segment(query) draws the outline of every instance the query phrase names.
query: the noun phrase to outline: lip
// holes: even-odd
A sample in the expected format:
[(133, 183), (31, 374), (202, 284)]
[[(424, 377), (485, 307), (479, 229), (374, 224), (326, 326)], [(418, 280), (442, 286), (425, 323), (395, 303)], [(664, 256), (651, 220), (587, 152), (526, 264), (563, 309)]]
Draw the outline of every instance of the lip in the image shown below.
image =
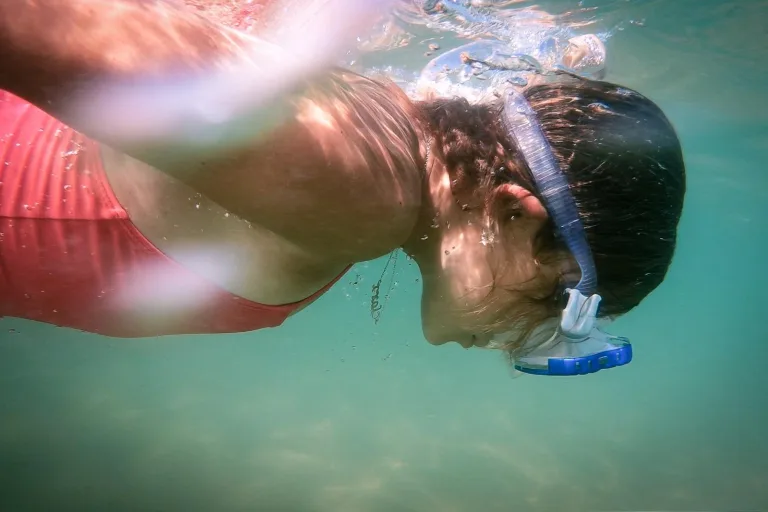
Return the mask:
[(455, 342), (457, 343), (463, 347), (463, 348), (468, 349), (474, 346), (475, 343), (474, 336), (472, 338), (468, 339), (461, 340)]
[(472, 334), (470, 337), (460, 340), (454, 341), (463, 347), (463, 348), (468, 349), (474, 347), (479, 347), (481, 348), (487, 346), (491, 339), (490, 337)]
[(481, 335), (466, 333), (462, 333), (462, 336), (457, 336), (455, 332), (451, 335), (445, 336), (446, 333), (424, 332), (425, 338), (430, 344), (438, 346), (450, 343), (455, 343), (466, 349), (474, 347), (484, 347), (488, 345), (492, 338), (487, 335)]

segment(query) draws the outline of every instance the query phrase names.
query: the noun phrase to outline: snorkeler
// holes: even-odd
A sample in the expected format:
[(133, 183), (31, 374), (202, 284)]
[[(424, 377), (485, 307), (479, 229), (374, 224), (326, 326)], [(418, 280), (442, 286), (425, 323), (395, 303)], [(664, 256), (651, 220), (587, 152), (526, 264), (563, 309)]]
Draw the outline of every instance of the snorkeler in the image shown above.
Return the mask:
[[(603, 334), (595, 325), (595, 317), (615, 317), (631, 310), (662, 282), (672, 261), (685, 190), (684, 162), (679, 141), (666, 116), (651, 100), (628, 88), (558, 72), (525, 89), (511, 87), (495, 101), (479, 104), (456, 98), (412, 102), (398, 87), (330, 66), (308, 78), (296, 92), (261, 110), (257, 121), (211, 121), (211, 126), (227, 125), (215, 136), (193, 126), (167, 134), (160, 114), (175, 107), (151, 102), (143, 107), (157, 116), (152, 135), (122, 137), (140, 104), (80, 118), (64, 107), (92, 83), (115, 79), (170, 90), (178, 76), (226, 66), (227, 60), (250, 49), (255, 40), (162, 2), (74, 0), (6, 0), (0, 4), (0, 90), (0, 137), (0, 315), (24, 318), (116, 337), (238, 332), (277, 326), (323, 293), (355, 263), (374, 259), (401, 248), (417, 262), (423, 278), (422, 321), (425, 338), (434, 345), (448, 342), (506, 350), (525, 372), (551, 374), (587, 373), (626, 363), (631, 356), (626, 341)], [(557, 369), (546, 361), (576, 361), (576, 366)]]

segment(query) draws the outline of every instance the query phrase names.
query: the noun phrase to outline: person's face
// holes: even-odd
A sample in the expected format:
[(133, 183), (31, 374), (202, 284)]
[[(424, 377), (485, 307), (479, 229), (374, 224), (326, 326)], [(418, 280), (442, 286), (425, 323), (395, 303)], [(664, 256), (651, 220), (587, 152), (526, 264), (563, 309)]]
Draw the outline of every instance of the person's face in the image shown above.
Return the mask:
[(509, 322), (505, 320), (528, 291), (535, 287), (540, 273), (533, 251), (534, 238), (546, 219), (546, 213), (537, 199), (516, 189), (509, 190), (523, 205), (523, 214), (504, 223), (502, 235), (491, 228), (487, 214), (480, 208), (462, 208), (463, 198), (456, 198), (451, 191), (448, 175), (439, 162), (434, 162), (429, 168), (429, 185), (432, 202), (429, 222), (422, 222), (405, 248), (419, 265), (423, 279), (422, 306), (422, 325), (425, 338), (431, 343), (438, 345), (453, 341), (467, 348), (474, 346), (486, 346), (491, 339), (509, 330)]

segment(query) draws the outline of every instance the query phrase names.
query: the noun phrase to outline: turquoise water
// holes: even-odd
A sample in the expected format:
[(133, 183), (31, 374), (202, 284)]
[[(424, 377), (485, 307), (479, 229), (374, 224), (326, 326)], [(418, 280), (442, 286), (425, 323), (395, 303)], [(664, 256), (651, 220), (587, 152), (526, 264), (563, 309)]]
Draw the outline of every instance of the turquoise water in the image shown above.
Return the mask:
[[(678, 127), (687, 157), (689, 188), (676, 261), (663, 287), (611, 329), (633, 339), (637, 359), (628, 367), (583, 378), (514, 378), (499, 353), (430, 346), (422, 340), (419, 325), (419, 286), (417, 268), (400, 256), (394, 289), (378, 326), (369, 317), (370, 287), (381, 274), (385, 260), (359, 265), (321, 300), (277, 330), (235, 335), (118, 341), (8, 318), (0, 321), (0, 510), (347, 511), (768, 510), (768, 431), (765, 314), (768, 177), (763, 167), (768, 155), (766, 47), (768, 2), (674, 1), (546, 2), (538, 5), (552, 14), (575, 10), (572, 21), (593, 20), (587, 31), (611, 30), (608, 79), (636, 88), (657, 100)], [(391, 54), (395, 64), (427, 63), (417, 37), (408, 46)]]

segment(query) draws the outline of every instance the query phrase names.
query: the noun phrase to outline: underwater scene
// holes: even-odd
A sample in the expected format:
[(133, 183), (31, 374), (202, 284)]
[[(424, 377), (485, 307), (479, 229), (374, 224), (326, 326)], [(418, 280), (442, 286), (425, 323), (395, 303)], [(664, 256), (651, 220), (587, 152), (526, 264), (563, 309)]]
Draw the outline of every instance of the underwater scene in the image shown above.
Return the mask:
[[(605, 328), (632, 341), (632, 363), (592, 374), (565, 377), (529, 375), (514, 366), (503, 350), (426, 342), (422, 328), (424, 276), (413, 257), (402, 249), (352, 265), (320, 298), (287, 317), (279, 327), (224, 334), (112, 337), (9, 314), (0, 319), (0, 511), (183, 511), (388, 512), (718, 510), (768, 510), (768, 370), (768, 336), (760, 326), (768, 311), (762, 300), (768, 287), (768, 175), (763, 168), (768, 156), (768, 51), (768, 1), (663, 0), (399, 0), (384, 14), (347, 28), (355, 45), (333, 63), (368, 77), (391, 80), (413, 101), (460, 96), (472, 102), (495, 101), (507, 87), (522, 88), (561, 71), (638, 90), (662, 109), (679, 137), (685, 164), (686, 191), (674, 257), (664, 281), (627, 314), (620, 315)], [(191, 0), (175, 4), (253, 37), (264, 29), (265, 0)], [(313, 25), (304, 57), (293, 71), (318, 66), (327, 29)], [(281, 3), (283, 18), (301, 11), (309, 0), (288, 0)], [(21, 277), (10, 267), (0, 269), (9, 287)], [(0, 231), (0, 256), (14, 237)], [(67, 296), (76, 310), (79, 291)], [(187, 97), (172, 89), (169, 97)]]

